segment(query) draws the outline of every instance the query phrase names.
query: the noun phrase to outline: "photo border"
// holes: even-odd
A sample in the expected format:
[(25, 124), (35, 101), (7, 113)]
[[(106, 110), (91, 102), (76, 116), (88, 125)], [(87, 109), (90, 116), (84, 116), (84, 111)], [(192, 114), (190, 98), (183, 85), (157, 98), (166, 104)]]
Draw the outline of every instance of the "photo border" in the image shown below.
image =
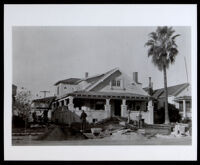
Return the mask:
[[(2, 152), (3, 150), (3, 155), (1, 155), (1, 163), (11, 163), (9, 164), (16, 163), (22, 164), (26, 163), (30, 164), (34, 163), (42, 163), (53, 164), (57, 163), (61, 164), (65, 162), (66, 163), (65, 161), (58, 161), (60, 162), (54, 161), (41, 161), (43, 162), (37, 161), (33, 161), (35, 162), (29, 161), (5, 161), (4, 158), (4, 139), (2, 135), (1, 137), (2, 144), (1, 146), (3, 147)], [(3, 5), (1, 5), (2, 12), (1, 12), (3, 15), (2, 14), (3, 20), (2, 18), (3, 24), (3, 28), (2, 33), (4, 29), (4, 4), (13, 4), (13, 1), (4, 1)], [(4, 136), (4, 111), (2, 109), (1, 113), (2, 112), (1, 118), (2, 124), (2, 132)], [(18, 3), (19, 4), (36, 4), (34, 3), (32, 2), (28, 3), (20, 0)], [(134, 2), (136, 3), (131, 3), (126, 1), (126, 3), (120, 3), (121, 4), (142, 4), (138, 1)], [(171, 0), (166, 2), (169, 2), (164, 4), (178, 4), (177, 3), (177, 1), (173, 1), (173, 3)], [(2, 64), (3, 70), (3, 77), (5, 73), (4, 72), (4, 56), (2, 56), (3, 60), (2, 58), (3, 66)], [(44, 3), (43, 0), (39, 2), (41, 3), (36, 2), (38, 3), (37, 4), (49, 4), (49, 1), (48, 3), (45, 1)], [(58, 2), (50, 0), (51, 4), (54, 4)], [(194, 4), (192, 3), (189, 3), (187, 0), (187, 3), (184, 2), (186, 1), (184, 0), (185, 1), (180, 1), (183, 2), (185, 4)], [(3, 39), (3, 46), (2, 48), (4, 54), (4, 37)], [(2, 101), (3, 108), (4, 106), (4, 96), (2, 96), (3, 103)], [(111, 3), (107, 1), (108, 3), (106, 4), (120, 4), (118, 3), (120, 2), (115, 3)], [(66, 4), (74, 4), (74, 2), (70, 1), (72, 2), (65, 3)], [(3, 91), (5, 91), (4, 86), (5, 85), (3, 81)], [(83, 164), (83, 162), (78, 161), (77, 163)], [(61, 1), (59, 4), (62, 4), (65, 2)], [(95, 161), (90, 161), (90, 163), (94, 163), (94, 162)], [(158, 3), (153, 3), (155, 2), (154, 0), (152, 4), (156, 4)], [(69, 162), (70, 164), (76, 162), (72, 161), (74, 162)], [(198, 34), (197, 32), (198, 36), (197, 41), (199, 37), (199, 32)], [(89, 3), (85, 3), (87, 4), (91, 4), (90, 1)], [(198, 53), (198, 47), (197, 49), (197, 55)], [(96, 165), (98, 163), (96, 162), (95, 162)], [(198, 8), (198, 12), (199, 14), (199, 10)], [(197, 151), (198, 153), (198, 149), (197, 147)], [(102, 162), (103, 164), (106, 162)], [(80, 1), (77, 2), (80, 3)], [(194, 3), (195, 4), (197, 4), (198, 3)], [(198, 119), (197, 122), (199, 122)], [(197, 144), (198, 144), (198, 142), (197, 140)], [(198, 110), (197, 113), (198, 115)], [(193, 0), (192, 2), (194, 2)], [(197, 7), (199, 7), (198, 5)], [(198, 141), (198, 138), (198, 137), (197, 138)], [(198, 65), (197, 66), (198, 68)], [(198, 129), (198, 126), (197, 127)], [(198, 133), (198, 130), (197, 132)]]

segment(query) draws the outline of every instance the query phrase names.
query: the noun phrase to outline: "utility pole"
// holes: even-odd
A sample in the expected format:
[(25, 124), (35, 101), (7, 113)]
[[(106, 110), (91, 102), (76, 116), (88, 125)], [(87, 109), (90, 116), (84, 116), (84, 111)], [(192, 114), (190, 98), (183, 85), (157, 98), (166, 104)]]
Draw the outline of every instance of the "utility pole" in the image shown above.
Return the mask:
[(185, 66), (187, 79), (187, 84), (188, 82), (188, 75), (187, 68), (186, 59), (184, 55)]
[(42, 91), (39, 92), (45, 93), (44, 94), (44, 99), (46, 97), (46, 93), (50, 93), (50, 91), (44, 91), (46, 90)]
[[(188, 77), (187, 66), (186, 59), (184, 55), (185, 66), (187, 79), (187, 84), (188, 82)], [(188, 88), (187, 86), (187, 90), (188, 92)]]

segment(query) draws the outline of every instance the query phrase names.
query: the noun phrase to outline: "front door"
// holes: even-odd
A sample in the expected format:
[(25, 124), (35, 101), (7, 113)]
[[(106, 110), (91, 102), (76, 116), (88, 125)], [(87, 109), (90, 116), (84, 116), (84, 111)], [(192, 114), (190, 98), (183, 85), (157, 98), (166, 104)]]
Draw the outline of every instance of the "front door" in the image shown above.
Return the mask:
[(114, 100), (114, 115), (117, 116), (121, 116), (121, 104), (122, 104), (121, 100)]

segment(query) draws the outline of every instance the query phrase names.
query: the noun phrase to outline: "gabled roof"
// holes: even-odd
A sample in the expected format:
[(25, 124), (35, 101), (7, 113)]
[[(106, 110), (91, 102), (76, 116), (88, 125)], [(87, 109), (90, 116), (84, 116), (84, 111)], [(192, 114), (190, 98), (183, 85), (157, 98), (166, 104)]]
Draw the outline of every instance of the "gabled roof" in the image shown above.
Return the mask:
[[(83, 91), (88, 92), (95, 90), (93, 89), (95, 88), (102, 83), (103, 83), (114, 74), (119, 72), (122, 73), (119, 68), (116, 68), (112, 69), (104, 73), (93, 76), (86, 78), (80, 79), (76, 79), (78, 80), (74, 82), (74, 84), (78, 84), (82, 82), (82, 81), (86, 81), (88, 83), (88, 87), (87, 85), (84, 89), (80, 89)], [(65, 79), (67, 80), (62, 80), (62, 82), (65, 81), (67, 81), (67, 84), (69, 79)], [(66, 95), (60, 96), (63, 97), (64, 97), (68, 95), (67, 93)], [(57, 84), (61, 82), (60, 80), (58, 83), (55, 84)], [(142, 93), (144, 92), (140, 92), (138, 93)], [(143, 90), (142, 87), (141, 90)]]
[(119, 71), (119, 69), (117, 68), (115, 68), (111, 70), (100, 75), (94, 76), (91, 80), (87, 79), (85, 80), (91, 83), (91, 85), (87, 87), (86, 91), (89, 91), (95, 87), (102, 82), (111, 75), (117, 71)]
[(61, 80), (54, 84), (55, 85), (57, 85), (61, 83), (66, 84), (75, 85), (82, 79), (76, 78), (68, 78), (70, 79)]
[[(177, 95), (182, 91), (189, 86), (189, 83), (183, 83), (185, 84), (174, 85), (176, 86), (171, 86), (167, 88), (168, 90), (168, 96), (175, 96)], [(164, 88), (162, 88), (158, 89), (154, 90), (152, 97), (153, 96), (155, 98), (160, 98), (165, 97)]]

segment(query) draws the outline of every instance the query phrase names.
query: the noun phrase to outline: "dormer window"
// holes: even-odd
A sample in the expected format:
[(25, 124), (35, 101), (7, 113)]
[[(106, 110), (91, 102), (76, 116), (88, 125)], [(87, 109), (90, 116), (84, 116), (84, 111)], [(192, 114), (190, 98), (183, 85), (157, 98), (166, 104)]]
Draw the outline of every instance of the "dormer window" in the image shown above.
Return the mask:
[(120, 87), (120, 81), (117, 81), (117, 86)]
[(116, 86), (116, 80), (112, 80), (112, 86)]
[(119, 80), (112, 80), (112, 86), (115, 87), (120, 87), (121, 85), (121, 81)]

